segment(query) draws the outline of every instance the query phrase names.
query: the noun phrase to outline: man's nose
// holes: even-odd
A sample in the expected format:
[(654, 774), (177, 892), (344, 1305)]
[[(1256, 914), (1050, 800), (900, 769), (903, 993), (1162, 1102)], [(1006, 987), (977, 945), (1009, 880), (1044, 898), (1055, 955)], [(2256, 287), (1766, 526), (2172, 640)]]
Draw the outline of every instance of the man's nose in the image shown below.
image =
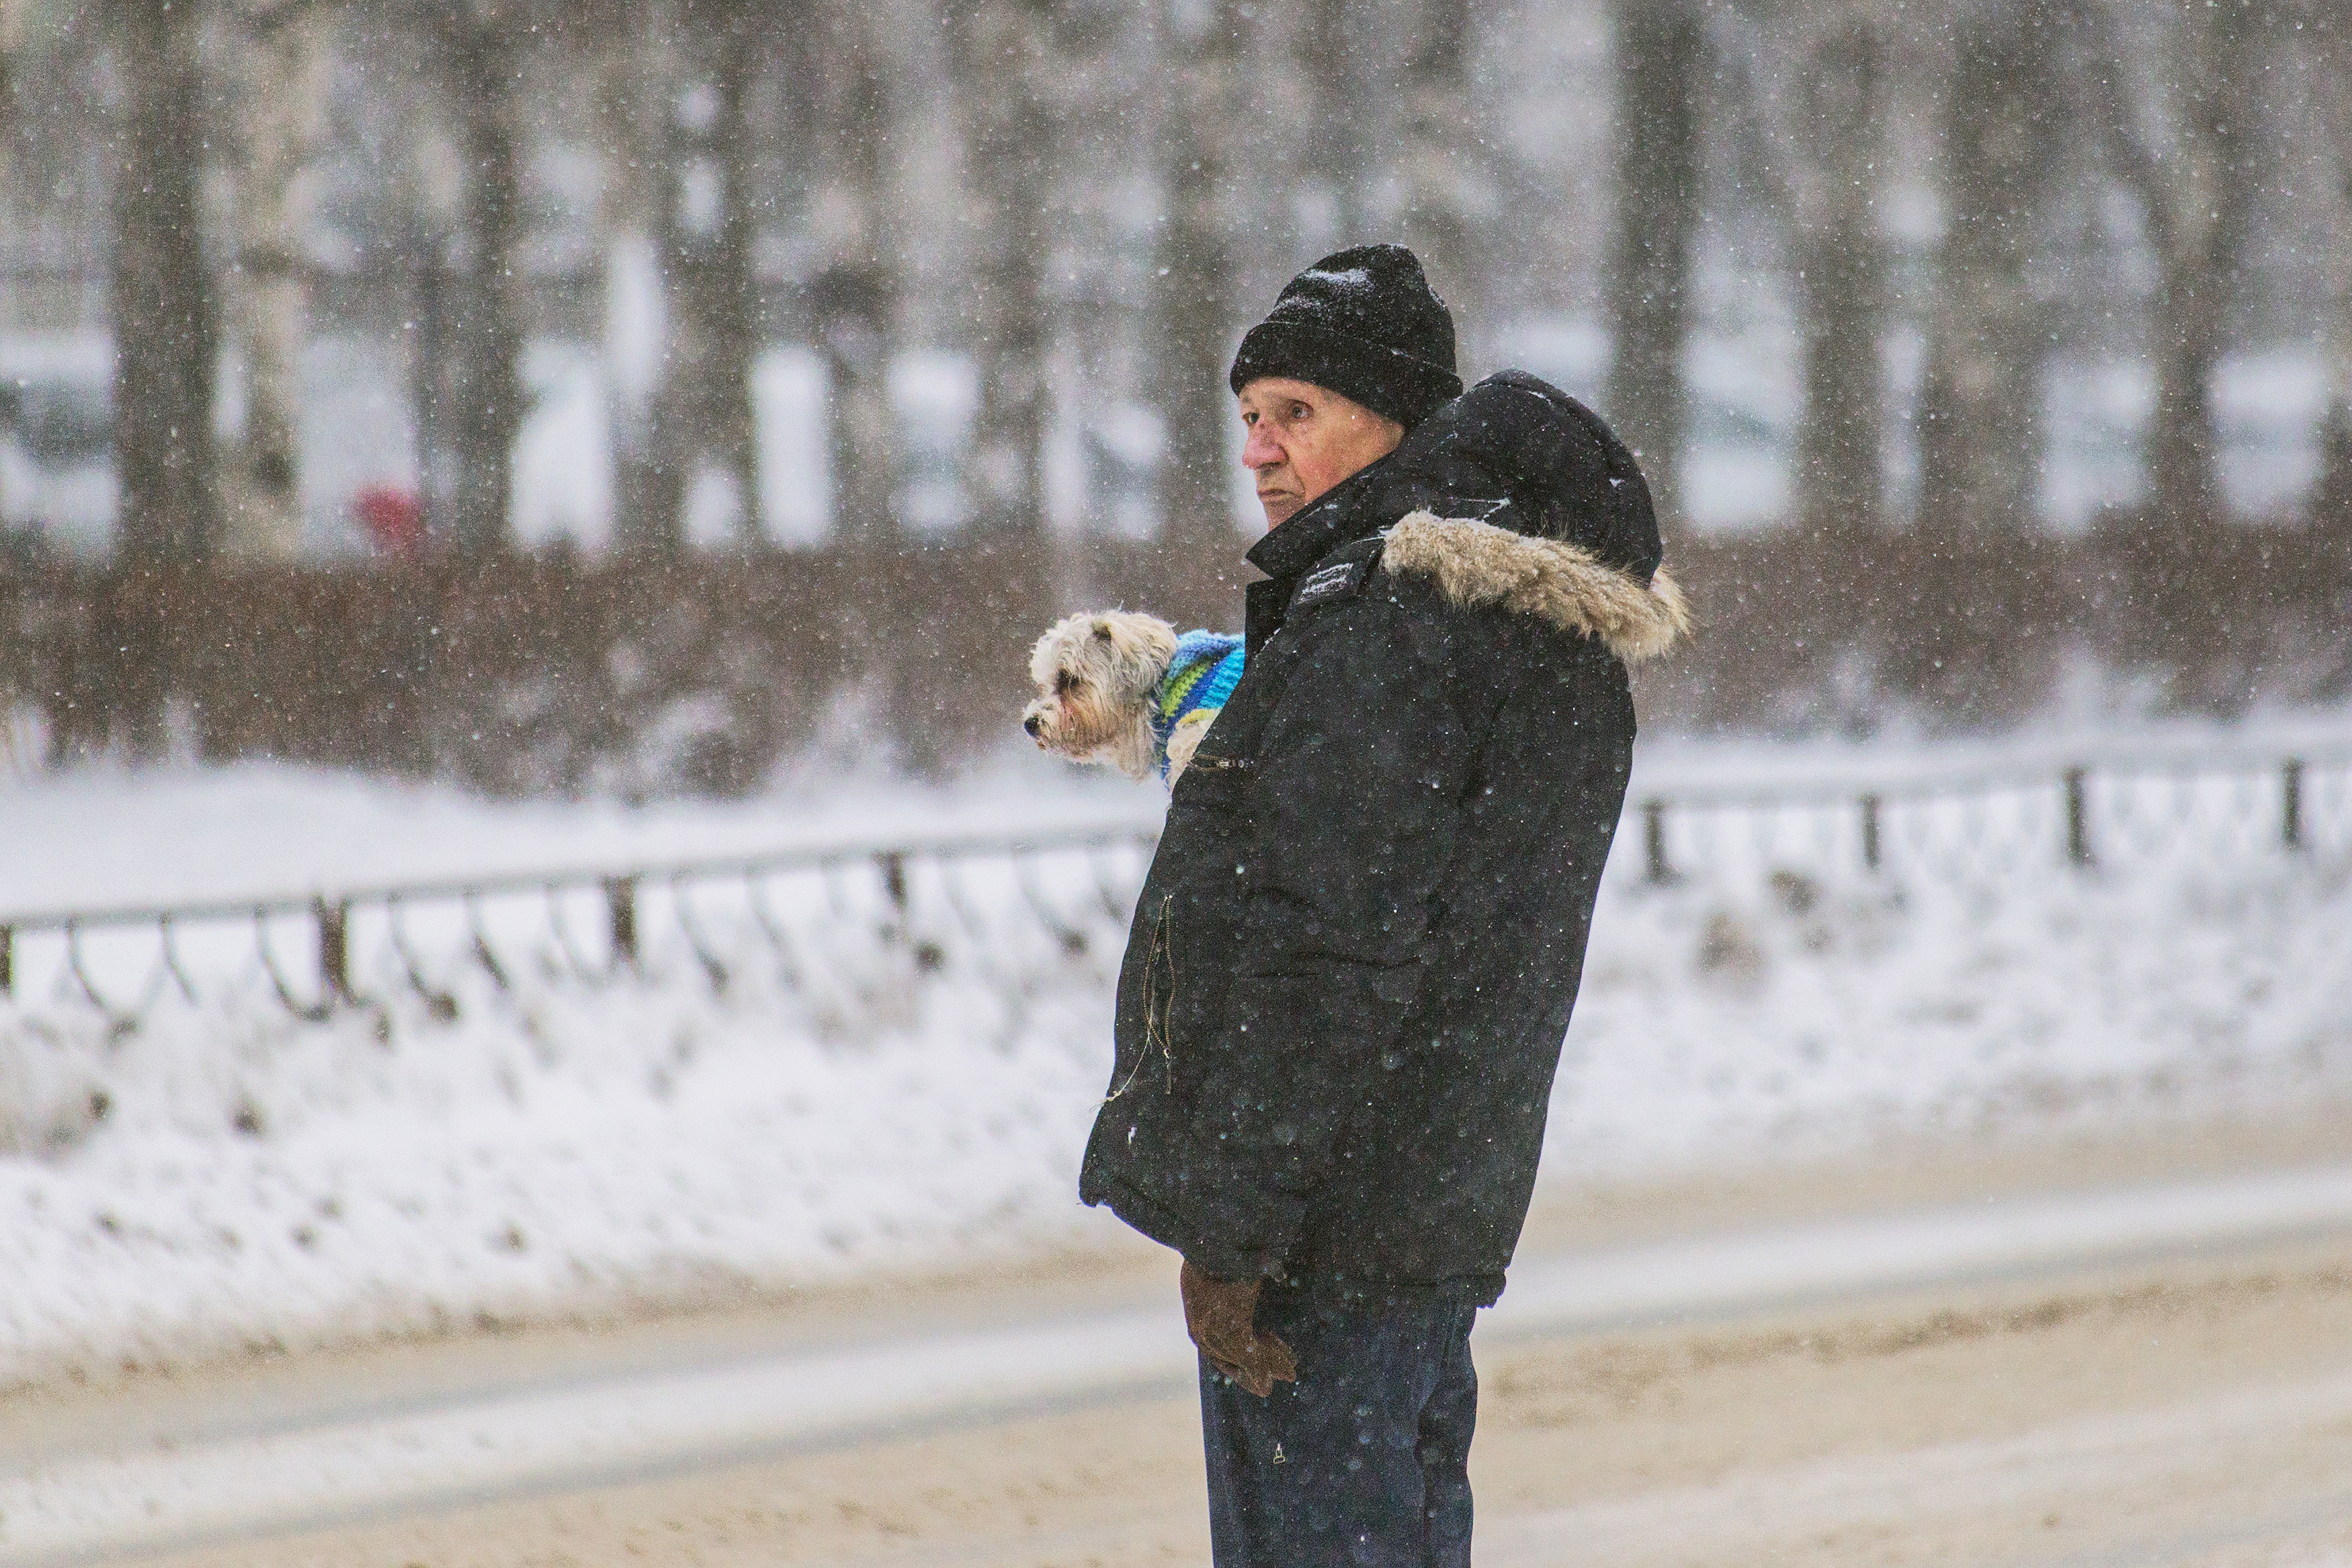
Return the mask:
[(1284, 452), (1280, 445), (1260, 428), (1254, 427), (1248, 435), (1242, 456), (1244, 466), (1254, 471), (1276, 465), (1284, 460)]

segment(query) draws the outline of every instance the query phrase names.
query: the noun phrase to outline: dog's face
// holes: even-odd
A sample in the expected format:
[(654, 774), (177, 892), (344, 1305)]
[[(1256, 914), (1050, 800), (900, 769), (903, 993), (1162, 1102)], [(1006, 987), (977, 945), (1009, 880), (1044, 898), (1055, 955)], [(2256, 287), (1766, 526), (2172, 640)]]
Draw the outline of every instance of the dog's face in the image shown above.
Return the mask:
[(1034, 644), (1029, 668), (1037, 694), (1024, 713), (1024, 727), (1043, 747), (1080, 760), (1108, 761), (1140, 778), (1154, 767), (1149, 704), (1175, 652), (1176, 634), (1167, 622), (1126, 611), (1075, 614), (1056, 623)]

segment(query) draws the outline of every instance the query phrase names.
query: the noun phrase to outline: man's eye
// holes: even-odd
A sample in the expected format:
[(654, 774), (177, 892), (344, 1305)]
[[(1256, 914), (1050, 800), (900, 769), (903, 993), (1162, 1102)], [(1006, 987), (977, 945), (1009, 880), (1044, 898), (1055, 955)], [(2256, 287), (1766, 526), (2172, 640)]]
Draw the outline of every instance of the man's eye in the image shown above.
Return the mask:
[(1294, 403), (1289, 410), (1289, 417), (1293, 422), (1302, 421), (1310, 416), (1312, 411), (1304, 403)]

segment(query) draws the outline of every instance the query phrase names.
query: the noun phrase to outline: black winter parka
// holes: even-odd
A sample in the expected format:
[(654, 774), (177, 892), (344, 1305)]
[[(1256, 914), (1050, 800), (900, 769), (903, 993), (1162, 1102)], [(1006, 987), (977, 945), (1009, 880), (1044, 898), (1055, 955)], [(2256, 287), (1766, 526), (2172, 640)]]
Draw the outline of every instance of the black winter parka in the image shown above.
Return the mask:
[(1597, 415), (1530, 375), (1505, 371), (1444, 406), (1398, 449), (1272, 530), (1248, 554), (1268, 578), (1248, 589), (1246, 671), (1173, 789), (1167, 823), (1136, 911), (1118, 986), (1115, 1069), (1085, 1157), (1081, 1191), (1210, 1273), (1352, 1297), (1467, 1287), (1482, 1303), (1498, 1295), (1529, 1201), (1554, 1075), (1579, 981), (1597, 885), (1622, 804), (1635, 727), (1624, 661), (1662, 652), (1685, 627), (1638, 466)]

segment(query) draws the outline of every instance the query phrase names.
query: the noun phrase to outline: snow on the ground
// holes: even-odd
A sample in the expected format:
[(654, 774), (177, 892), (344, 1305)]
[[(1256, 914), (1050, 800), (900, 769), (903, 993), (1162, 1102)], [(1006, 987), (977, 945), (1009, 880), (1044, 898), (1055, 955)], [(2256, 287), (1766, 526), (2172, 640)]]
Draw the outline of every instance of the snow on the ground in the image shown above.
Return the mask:
[[(501, 1320), (702, 1301), (881, 1268), (918, 1269), (1108, 1235), (1112, 1221), (1075, 1207), (1076, 1163), (1105, 1081), (1117, 923), (1097, 915), (1080, 947), (1055, 940), (1003, 867), (950, 887), (918, 865), (898, 938), (872, 883), (780, 892), (799, 985), (735, 904), (711, 903), (702, 917), (730, 979), (715, 996), (649, 891), (647, 982), (557, 985), (525, 968), (504, 994), (478, 970), (449, 970), (455, 1022), (397, 993), (382, 950), (360, 954), (362, 988), (394, 1000), (318, 1025), (294, 1021), (252, 988), (193, 1007), (164, 1001), (142, 1028), (119, 1035), (24, 978), (0, 1029), (0, 1385), (281, 1345), (296, 1348)], [(1615, 1176), (1904, 1134), (2256, 1104), (2352, 1089), (2352, 845), (2336, 826), (2311, 853), (2284, 855), (2262, 832), (2078, 873), (2042, 844), (2003, 877), (1948, 880), (1895, 852), (1875, 879), (1842, 845), (1808, 860), (1802, 840), (1711, 860), (1676, 826), (1677, 883), (1645, 886), (1632, 823), (1605, 890), (1556, 1100), (1546, 1168), (1552, 1179)], [(0, 790), (0, 909), (233, 894), (545, 864), (604, 865), (919, 831), (1150, 821), (1160, 799), (1151, 788), (1010, 758), (973, 781), (942, 790), (864, 779), (734, 806), (514, 805), (271, 767), (137, 777), (94, 771)], [(1781, 779), (1802, 769), (1766, 749), (1685, 743), (1643, 758), (1650, 783)], [(1045, 896), (1076, 911), (1092, 886), (1076, 862), (1047, 872)], [(1814, 749), (1813, 769), (1866, 778), (1868, 757)], [(1879, 762), (1923, 771), (1937, 754), (1914, 748)]]
[(526, 871), (624, 869), (647, 863), (906, 836), (1158, 822), (1163, 803), (1150, 792), (1099, 769), (1077, 769), (1016, 748), (955, 786), (927, 786), (885, 776), (850, 777), (743, 801), (491, 801), (441, 783), (407, 783), (266, 762), (138, 774), (103, 766), (0, 785), (0, 915), (268, 896)]
[[(1172, 1291), (1139, 1306), (1033, 1322), (708, 1357), (553, 1385), (488, 1387), (354, 1410), (348, 1402), (223, 1421), (172, 1439), (46, 1455), (32, 1474), (0, 1475), (0, 1549), (32, 1555), (126, 1556), (192, 1535), (258, 1537), (320, 1516), (412, 1511), (457, 1492), (469, 1497), (567, 1487), (596, 1475), (675, 1470), (751, 1450), (819, 1443), (889, 1426), (933, 1427), (993, 1412), (1095, 1399), (1114, 1389), (1183, 1389), (1195, 1371)], [(2083, 1193), (1643, 1245), (1521, 1265), (1498, 1309), (1480, 1319), (1478, 1343), (1741, 1312), (2127, 1257), (2292, 1235), (2352, 1221), (2352, 1166)]]
[(2075, 873), (2054, 864), (2000, 891), (1926, 880), (1817, 880), (1785, 873), (1761, 884), (1700, 879), (1658, 890), (1622, 879), (1603, 896), (1546, 1148), (1549, 1175), (1612, 1174), (1739, 1153), (1824, 1149), (1864, 1135), (2024, 1127), (2120, 1114), (2253, 1103), (2352, 1087), (2352, 861), (2340, 852), (2317, 862), (2263, 861), (2142, 875)]
[(1830, 736), (1772, 741), (1647, 730), (1636, 747), (1632, 796), (1771, 792), (1823, 786), (1856, 790), (1997, 776), (2055, 779), (2069, 767), (2093, 769), (2263, 768), (2290, 758), (2352, 757), (2352, 707), (2263, 709), (2229, 722), (2191, 716), (2153, 716), (2135, 711), (2132, 693), (2105, 673), (2086, 666), (2073, 673), (2033, 721), (2000, 732), (1927, 737), (1900, 721), (1863, 740)]

